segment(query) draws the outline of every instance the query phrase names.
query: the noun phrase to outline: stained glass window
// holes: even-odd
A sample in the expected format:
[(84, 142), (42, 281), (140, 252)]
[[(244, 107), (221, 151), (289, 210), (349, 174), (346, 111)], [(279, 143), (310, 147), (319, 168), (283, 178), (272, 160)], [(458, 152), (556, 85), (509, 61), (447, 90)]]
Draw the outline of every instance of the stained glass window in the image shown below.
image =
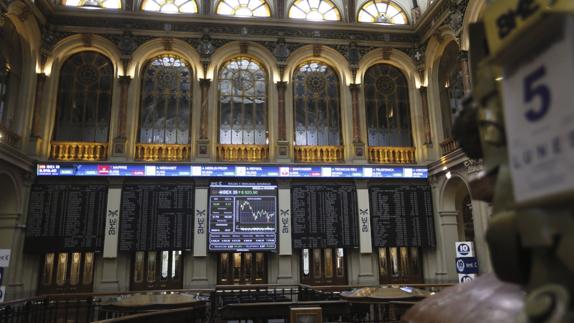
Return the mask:
[(326, 64), (316, 61), (309, 61), (298, 66), (295, 71), (293, 76), (295, 132), (295, 145), (302, 145), (315, 146), (326, 145), (340, 145), (341, 141), (340, 123), (339, 82), (338, 78), (334, 70)]
[(464, 96), (464, 92), (463, 77), (458, 58), (459, 50), (456, 42), (452, 42), (445, 48), (439, 64), (439, 88), (440, 96), (443, 131), (444, 138), (451, 138), (452, 125), (456, 117), (462, 108), (462, 100)]
[(190, 118), (192, 90), (192, 71), (188, 63), (174, 55), (166, 54), (153, 58), (143, 69), (140, 109), (140, 143), (151, 144), (188, 144), (190, 140)]
[(311, 21), (337, 21), (341, 20), (340, 13), (334, 3), (329, 0), (296, 0), (291, 6), (288, 14), (289, 18), (301, 19), (305, 19)]
[(409, 107), (408, 84), (404, 75), (400, 70), (393, 66), (386, 64), (378, 64), (368, 69), (365, 75), (364, 86), (365, 103), (367, 120), (368, 142), (369, 146), (393, 146), (412, 147), (411, 127)]
[(385, 25), (392, 24), (407, 24), (408, 22), (405, 12), (394, 2), (387, 0), (371, 0), (364, 4), (359, 11), (358, 20), (360, 22), (365, 22)]
[(219, 123), (220, 127), (219, 134), (219, 144), (253, 144), (262, 145), (267, 144), (267, 81), (266, 72), (259, 63), (250, 58), (244, 57), (237, 57), (227, 62), (222, 68), (219, 74)]
[(79, 7), (87, 9), (99, 9), (103, 8), (110, 9), (121, 9), (121, 0), (63, 0), (63, 4), (66, 6)]
[(108, 142), (109, 127), (112, 99), (112, 91), (114, 76), (114, 69), (110, 59), (96, 52), (87, 51), (78, 53), (67, 59), (62, 68), (60, 74), (56, 125), (54, 135), (55, 141)]
[(218, 4), (216, 9), (216, 13), (220, 15), (227, 15), (241, 17), (270, 17), (271, 13), (269, 5), (267, 4), (265, 0), (221, 0)]
[(175, 14), (180, 13), (193, 14), (198, 13), (198, 8), (197, 4), (195, 0), (144, 0), (142, 6), (142, 10), (146, 11), (150, 11), (164, 13)]

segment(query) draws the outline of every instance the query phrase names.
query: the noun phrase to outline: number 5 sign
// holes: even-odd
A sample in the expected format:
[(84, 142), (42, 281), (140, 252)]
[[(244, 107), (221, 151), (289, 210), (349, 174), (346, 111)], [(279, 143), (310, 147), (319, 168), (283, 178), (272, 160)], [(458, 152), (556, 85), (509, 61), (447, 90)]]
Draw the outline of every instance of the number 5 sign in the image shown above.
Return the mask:
[[(530, 59), (511, 71), (505, 70), (503, 85), (504, 112), (509, 154), (509, 161), (514, 187), (516, 203), (539, 203), (543, 199), (564, 195), (574, 190), (574, 19), (569, 18), (561, 28), (563, 37), (553, 42), (547, 42), (545, 48)], [(548, 29), (548, 34), (554, 33)]]

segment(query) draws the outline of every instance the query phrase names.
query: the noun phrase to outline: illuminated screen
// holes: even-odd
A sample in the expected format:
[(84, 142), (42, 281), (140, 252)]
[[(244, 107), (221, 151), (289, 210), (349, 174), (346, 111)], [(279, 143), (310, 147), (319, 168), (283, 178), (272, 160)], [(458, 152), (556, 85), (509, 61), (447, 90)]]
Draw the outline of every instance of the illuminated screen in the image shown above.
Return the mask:
[(209, 192), (209, 251), (259, 251), (264, 250), (275, 251), (277, 247), (277, 235), (276, 231), (277, 223), (277, 186), (269, 183), (237, 183), (211, 182)]

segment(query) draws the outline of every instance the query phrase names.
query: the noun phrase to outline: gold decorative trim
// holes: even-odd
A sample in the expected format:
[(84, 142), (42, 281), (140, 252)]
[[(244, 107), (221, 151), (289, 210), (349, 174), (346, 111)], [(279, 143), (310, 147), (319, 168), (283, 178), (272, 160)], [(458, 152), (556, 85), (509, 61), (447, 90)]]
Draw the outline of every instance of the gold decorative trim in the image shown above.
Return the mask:
[(191, 156), (191, 145), (185, 144), (144, 144), (138, 143), (136, 146), (135, 160), (156, 161), (183, 161), (190, 160)]
[(85, 160), (89, 161), (96, 160), (106, 160), (108, 152), (108, 143), (96, 142), (68, 142), (52, 141), (51, 143), (50, 158), (54, 160), (70, 161), (75, 160)]
[(446, 155), (454, 151), (459, 148), (459, 146), (457, 142), (451, 137), (447, 138), (447, 139), (440, 143), (441, 152), (442, 156)]
[(220, 161), (246, 161), (253, 162), (264, 161), (268, 160), (269, 156), (269, 145), (238, 145), (218, 144), (217, 147), (217, 159)]
[(344, 150), (343, 146), (294, 146), (295, 161), (300, 162), (342, 162), (344, 159)]

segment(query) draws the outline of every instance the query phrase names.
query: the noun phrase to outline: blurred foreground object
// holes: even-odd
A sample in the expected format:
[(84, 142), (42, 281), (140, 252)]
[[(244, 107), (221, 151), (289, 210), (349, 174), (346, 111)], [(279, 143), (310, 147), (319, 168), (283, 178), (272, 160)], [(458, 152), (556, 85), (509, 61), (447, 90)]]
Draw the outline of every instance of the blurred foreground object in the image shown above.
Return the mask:
[(403, 316), (402, 322), (409, 323), (461, 323), (512, 322), (521, 310), (523, 306), (523, 298), (525, 294), (518, 285), (511, 284), (499, 281), (492, 272), (481, 276), (470, 282), (450, 287), (433, 296), (427, 298), (417, 304)]
[[(470, 283), (460, 285), (457, 290), (448, 289), (416, 305), (404, 318), (407, 322), (488, 322), (555, 323), (574, 322), (574, 171), (574, 7), (574, 0), (496, 0), (487, 7), (483, 22), (470, 26), (470, 49), (473, 86), (471, 97), (466, 99), (464, 110), (453, 130), (455, 137), (467, 155), (472, 158), (483, 158), (485, 170), (470, 184), (473, 198), (493, 203), (493, 214), (486, 236), (489, 245), (494, 271), (502, 283), (485, 276)], [(522, 310), (511, 294), (495, 292), (507, 283), (519, 284), (526, 293)], [(474, 301), (463, 296), (476, 297)]]

